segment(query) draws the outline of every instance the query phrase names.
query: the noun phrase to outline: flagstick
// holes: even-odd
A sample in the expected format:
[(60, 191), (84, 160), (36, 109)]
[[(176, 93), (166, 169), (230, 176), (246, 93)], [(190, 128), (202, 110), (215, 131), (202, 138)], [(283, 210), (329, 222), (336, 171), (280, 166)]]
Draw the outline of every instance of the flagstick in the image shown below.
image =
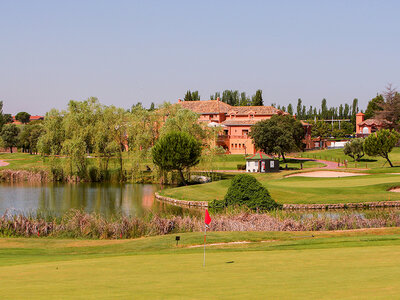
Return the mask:
[(203, 267), (205, 267), (205, 264), (206, 260), (205, 262), (206, 256), (205, 257), (206, 251), (206, 232), (207, 226), (205, 223), (205, 227), (204, 240), (204, 256), (203, 263)]

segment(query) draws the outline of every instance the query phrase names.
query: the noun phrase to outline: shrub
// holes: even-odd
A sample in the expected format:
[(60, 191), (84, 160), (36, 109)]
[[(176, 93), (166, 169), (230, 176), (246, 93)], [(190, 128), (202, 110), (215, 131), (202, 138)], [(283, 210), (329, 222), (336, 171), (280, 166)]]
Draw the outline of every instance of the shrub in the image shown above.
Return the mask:
[(365, 155), (364, 150), (364, 139), (362, 138), (356, 138), (346, 143), (343, 150), (344, 154), (349, 156), (353, 158), (356, 161), (360, 161), (361, 158)]
[(244, 164), (237, 164), (237, 170), (246, 170), (246, 165)]
[(225, 207), (234, 205), (242, 206), (246, 206), (253, 210), (271, 210), (276, 209), (281, 207), (281, 205), (275, 202), (271, 197), (267, 189), (258, 182), (256, 178), (248, 174), (241, 174), (234, 177), (228, 190), (223, 201)]

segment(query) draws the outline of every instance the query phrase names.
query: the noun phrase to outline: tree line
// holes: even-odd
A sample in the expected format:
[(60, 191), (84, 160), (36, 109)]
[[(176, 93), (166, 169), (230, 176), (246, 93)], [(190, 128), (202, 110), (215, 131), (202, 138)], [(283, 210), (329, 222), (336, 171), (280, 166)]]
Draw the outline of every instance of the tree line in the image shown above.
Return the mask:
[[(159, 138), (171, 132), (183, 132), (200, 141), (206, 141), (215, 136), (218, 129), (209, 127), (205, 124), (198, 123), (198, 115), (190, 110), (183, 109), (179, 106), (166, 103), (160, 105), (156, 110), (154, 106), (149, 109), (144, 108), (141, 103), (134, 105), (128, 110), (112, 106), (102, 105), (97, 98), (92, 97), (83, 101), (77, 101), (71, 100), (65, 110), (53, 109), (46, 113), (44, 120), (31, 122), (22, 125), (10, 124), (3, 124), (0, 130), (0, 135), (2, 146), (11, 148), (16, 146), (23, 151), (33, 154), (39, 153), (50, 160), (51, 171), (55, 180), (71, 180), (104, 181), (110, 179), (110, 163), (118, 170), (118, 174), (114, 174), (119, 181), (135, 179), (145, 167), (144, 161), (149, 169), (156, 169), (154, 175), (164, 177), (172, 170), (167, 168), (162, 170), (153, 164), (151, 149)], [(219, 152), (208, 144), (202, 144), (201, 150), (205, 160)], [(184, 168), (177, 171), (182, 175)]]
[[(255, 94), (250, 97), (244, 92), (240, 92), (237, 90), (224, 90), (221, 96), (221, 92), (216, 92), (210, 96), (209, 100), (217, 100), (218, 98), (223, 102), (228, 104), (232, 106), (264, 106), (262, 95), (262, 90), (258, 89)], [(192, 91), (188, 90), (185, 95), (184, 101), (201, 101), (200, 96), (198, 91)]]

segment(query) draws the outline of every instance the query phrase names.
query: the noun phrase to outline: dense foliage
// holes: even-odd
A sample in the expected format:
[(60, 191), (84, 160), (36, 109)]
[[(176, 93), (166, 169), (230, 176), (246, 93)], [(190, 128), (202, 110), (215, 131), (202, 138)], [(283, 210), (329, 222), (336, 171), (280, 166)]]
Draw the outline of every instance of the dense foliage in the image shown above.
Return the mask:
[(282, 156), (285, 162), (285, 153), (301, 150), (303, 146), (302, 140), (304, 139), (305, 133), (301, 122), (288, 115), (274, 115), (271, 119), (263, 120), (256, 123), (252, 128), (249, 134), (253, 139), (256, 148), (261, 150), (267, 154), (276, 154)]
[(25, 112), (20, 112), (16, 114), (15, 117), (16, 120), (24, 124), (27, 124), (30, 120), (31, 115), (29, 113)]
[(18, 127), (14, 124), (7, 124), (5, 125), (4, 125), (0, 133), (0, 136), (2, 140), (5, 147), (10, 148), (10, 152), (12, 153), (13, 151), (13, 147), (16, 147), (18, 144), (18, 135), (20, 131)]
[(384, 102), (380, 104), (381, 110), (376, 111), (375, 113), (378, 119), (383, 119), (389, 122), (389, 128), (398, 128), (400, 125), (400, 93), (390, 85), (386, 89), (386, 90), (383, 94)]
[(200, 160), (201, 150), (201, 144), (192, 136), (184, 132), (171, 132), (166, 134), (160, 138), (152, 149), (153, 162), (164, 171), (171, 171), (175, 170), (179, 172), (182, 184), (187, 184), (183, 175), (183, 170), (189, 168), (198, 164)]
[(365, 119), (369, 119), (375, 117), (376, 112), (382, 111), (383, 110), (382, 106), (384, 103), (384, 97), (381, 95), (377, 95), (376, 97), (370, 100), (367, 106), (367, 108), (365, 112)]
[(214, 201), (210, 203), (211, 208), (217, 208), (233, 206), (245, 206), (253, 210), (271, 210), (275, 209), (280, 208), (280, 205), (273, 200), (270, 195), (267, 189), (254, 177), (248, 174), (241, 174), (235, 176), (232, 181), (227, 193), (222, 201)]
[(389, 158), (389, 154), (397, 143), (398, 143), (400, 138), (400, 134), (393, 130), (383, 129), (371, 134), (365, 139), (364, 146), (365, 153), (370, 156), (380, 156), (386, 159), (390, 166), (393, 167), (393, 165)]
[(356, 138), (346, 143), (343, 150), (345, 155), (347, 155), (351, 157), (356, 161), (360, 161), (361, 158), (365, 155), (364, 148), (364, 139), (362, 138)]

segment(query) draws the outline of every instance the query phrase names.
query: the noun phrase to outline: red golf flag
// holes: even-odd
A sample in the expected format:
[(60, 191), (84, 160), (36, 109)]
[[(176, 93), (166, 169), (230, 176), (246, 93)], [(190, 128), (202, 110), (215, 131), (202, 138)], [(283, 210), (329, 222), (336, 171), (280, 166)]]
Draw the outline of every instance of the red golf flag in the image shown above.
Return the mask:
[(211, 221), (211, 218), (207, 209), (205, 211), (205, 224), (209, 225)]

